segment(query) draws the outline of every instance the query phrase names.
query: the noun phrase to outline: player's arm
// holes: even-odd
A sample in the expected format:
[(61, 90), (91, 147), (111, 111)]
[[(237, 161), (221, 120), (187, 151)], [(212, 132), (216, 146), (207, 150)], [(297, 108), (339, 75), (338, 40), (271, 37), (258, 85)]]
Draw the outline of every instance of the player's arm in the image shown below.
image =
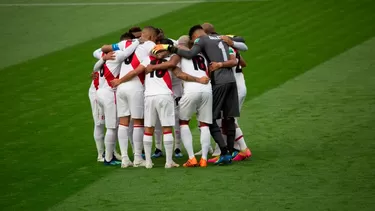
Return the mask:
[(189, 50), (179, 49), (175, 52), (182, 57), (189, 59), (191, 59), (203, 50), (201, 48), (199, 45), (195, 45)]
[(95, 63), (94, 67), (93, 72), (97, 72), (101, 70), (106, 60), (115, 60), (115, 57), (114, 52), (109, 52), (111, 53), (108, 53), (103, 56)]
[(116, 59), (117, 61), (121, 61), (121, 62), (123, 61), (131, 55), (135, 50), (138, 46), (139, 45), (139, 41), (138, 40), (134, 40), (131, 45), (130, 45), (123, 50), (119, 51), (116, 51)]
[(152, 72), (152, 70), (157, 70), (172, 69), (176, 67), (179, 62), (180, 62), (181, 58), (179, 55), (173, 55), (169, 61), (161, 63), (162, 64), (157, 64), (153, 65), (151, 64), (147, 66), (147, 70), (146, 73), (150, 72), (148, 71)]
[(99, 60), (102, 56), (102, 52), (101, 48), (98, 49), (93, 52), (94, 59), (95, 58)]
[(175, 67), (172, 71), (175, 76), (180, 79), (185, 81), (194, 82), (205, 84), (207, 84), (209, 82), (209, 78), (205, 76), (200, 78), (192, 76), (186, 73), (182, 72), (182, 71), (179, 67)]
[(101, 49), (104, 53), (107, 53), (113, 51), (119, 50), (123, 50), (123, 48), (119, 46), (125, 46), (125, 42), (127, 41), (124, 40), (122, 41), (121, 42), (109, 45), (103, 45)]
[[(221, 36), (222, 40), (228, 44), (229, 46), (242, 51), (247, 51), (248, 49), (247, 45), (243, 42), (235, 41), (234, 39), (236, 38), (232, 38), (227, 36)], [(241, 39), (237, 38), (237, 40), (243, 40), (244, 42), (243, 38)]]
[(209, 68), (210, 73), (212, 71), (213, 71), (217, 70), (221, 68), (231, 68), (237, 65), (237, 61), (235, 56), (234, 54), (230, 54), (229, 59), (227, 61), (221, 62), (211, 62)]
[(240, 64), (242, 67), (246, 67), (247, 66), (246, 61), (242, 58), (244, 57), (240, 56)]
[(146, 70), (146, 67), (141, 64), (137, 66), (137, 68), (131, 71), (121, 78), (119, 79), (115, 79), (110, 82), (113, 87), (117, 87), (118, 86), (122, 83), (129, 81), (140, 74)]

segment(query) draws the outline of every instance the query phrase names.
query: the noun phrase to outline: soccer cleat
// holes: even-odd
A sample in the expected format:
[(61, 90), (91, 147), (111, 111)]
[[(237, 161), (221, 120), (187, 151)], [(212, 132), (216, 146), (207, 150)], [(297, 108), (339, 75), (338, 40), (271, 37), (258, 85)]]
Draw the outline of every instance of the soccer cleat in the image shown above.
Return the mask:
[(199, 166), (202, 167), (207, 167), (207, 160), (206, 160), (202, 158), (201, 159), (199, 163)]
[(232, 160), (232, 155), (230, 154), (226, 154), (228, 155), (221, 155), (218, 160), (213, 164), (217, 165), (226, 164), (230, 164)]
[(111, 161), (109, 161), (109, 162), (104, 159), (104, 165), (108, 165), (112, 166), (121, 165), (121, 161), (120, 161), (114, 157), (113, 157)]
[(217, 157), (215, 156), (220, 156), (221, 152), (220, 148), (219, 147), (215, 147), (215, 149), (212, 154), (212, 156)]
[(233, 161), (241, 161), (251, 157), (252, 155), (252, 154), (250, 150), (251, 149), (246, 148), (248, 149), (245, 149), (245, 150), (238, 153), (237, 155), (233, 157)]
[(209, 163), (215, 163), (218, 159), (219, 161), (220, 156), (215, 156), (217, 157), (214, 157), (208, 160)]
[(234, 151), (232, 154), (232, 159), (236, 157), (239, 153), (239, 151)]
[(133, 166), (133, 164), (128, 158), (126, 159), (122, 159), (121, 166), (121, 168), (125, 168)]
[(114, 154), (113, 155), (116, 159), (120, 161), (122, 158), (122, 156), (115, 150), (114, 149)]
[(148, 170), (149, 169), (153, 168), (153, 165), (155, 165), (151, 162), (147, 162), (147, 160), (145, 166)]
[(97, 160), (97, 162), (104, 162), (104, 158), (103, 155), (98, 155)]
[(209, 153), (212, 154), (213, 153), (213, 149), (211, 145), (209, 148)]
[(194, 155), (198, 156), (196, 155), (202, 155), (202, 150), (200, 150), (200, 151), (194, 154)]
[(165, 168), (170, 168), (179, 167), (179, 164), (176, 164), (176, 163), (172, 161), (172, 163), (167, 163), (165, 164)]
[(163, 153), (160, 149), (156, 148), (154, 152), (154, 154), (152, 154), (152, 158), (158, 158), (163, 156)]
[(195, 157), (191, 159), (189, 159), (185, 164), (184, 162), (183, 167), (194, 167), (198, 166), (198, 163)]
[(133, 165), (133, 167), (145, 167), (146, 165), (146, 161), (142, 159), (140, 160), (134, 160)]
[(183, 154), (182, 154), (180, 149), (178, 148), (176, 148), (174, 152), (175, 152), (175, 157), (178, 158), (182, 158), (183, 156)]

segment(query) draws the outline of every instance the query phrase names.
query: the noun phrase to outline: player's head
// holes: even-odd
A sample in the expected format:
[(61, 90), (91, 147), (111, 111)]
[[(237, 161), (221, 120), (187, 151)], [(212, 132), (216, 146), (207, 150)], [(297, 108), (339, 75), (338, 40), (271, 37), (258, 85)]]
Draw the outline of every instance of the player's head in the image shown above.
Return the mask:
[(120, 41), (132, 39), (136, 38), (135, 37), (132, 33), (127, 32), (123, 34), (120, 36)]
[(139, 38), (141, 35), (142, 30), (141, 28), (136, 26), (137, 27), (134, 27), (130, 28), (128, 32), (132, 34), (135, 38)]
[(158, 32), (156, 43), (159, 44), (161, 40), (165, 38), (164, 32), (161, 28), (157, 28), (157, 32)]
[(216, 32), (214, 26), (210, 23), (204, 23), (201, 25), (204, 31), (208, 34), (216, 34)]
[(184, 35), (180, 37), (177, 42), (178, 42), (178, 46), (182, 48), (189, 48), (191, 43), (190, 40), (189, 36), (188, 35)]
[(162, 39), (159, 44), (155, 46), (152, 50), (152, 54), (158, 59), (160, 59), (168, 57), (170, 54), (170, 52), (164, 47), (161, 46), (164, 45), (173, 45), (173, 41), (172, 41), (169, 39)]
[(201, 36), (206, 35), (205, 31), (204, 30), (201, 25), (196, 25), (192, 27), (191, 27), (189, 31), (189, 36), (190, 40), (194, 41), (197, 38)]
[(151, 26), (147, 26), (143, 28), (141, 35), (141, 37), (143, 40), (147, 40), (151, 41), (156, 42), (157, 36), (158, 35), (158, 31), (155, 27)]

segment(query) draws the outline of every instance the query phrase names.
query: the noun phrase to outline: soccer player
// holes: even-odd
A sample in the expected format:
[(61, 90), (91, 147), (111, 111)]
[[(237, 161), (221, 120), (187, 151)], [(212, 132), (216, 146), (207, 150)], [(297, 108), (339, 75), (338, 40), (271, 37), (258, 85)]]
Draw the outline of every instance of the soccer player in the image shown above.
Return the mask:
[[(199, 78), (191, 76), (182, 72), (178, 67), (172, 70), (168, 69), (152, 70), (146, 72), (145, 87), (145, 111), (144, 115), (145, 123), (145, 132), (143, 137), (146, 162), (146, 168), (152, 168), (153, 164), (151, 159), (152, 139), (157, 118), (159, 118), (162, 126), (166, 160), (165, 168), (169, 168), (178, 167), (179, 165), (174, 162), (172, 158), (173, 152), (173, 142), (172, 129), (175, 123), (174, 112), (174, 102), (172, 94), (172, 76), (171, 78), (172, 71), (179, 79), (190, 81), (196, 81), (202, 83), (208, 83), (208, 78), (206, 77)], [(140, 64), (135, 70), (130, 72), (125, 76), (120, 79), (120, 82), (125, 82), (138, 75), (146, 71), (146, 67), (150, 64), (156, 64), (166, 62), (170, 57), (169, 52), (159, 46), (155, 46), (152, 52), (158, 57), (151, 56)], [(160, 43), (167, 43), (173, 45), (169, 40), (164, 40)]]
[[(103, 110), (104, 114), (105, 121), (105, 125), (107, 129), (104, 139), (105, 147), (105, 154), (104, 165), (116, 165), (120, 164), (117, 159), (113, 157), (113, 153), (116, 143), (118, 122), (117, 117), (116, 101), (115, 96), (115, 91), (112, 86), (110, 82), (111, 81), (119, 76), (121, 65), (126, 58), (130, 56), (139, 43), (136, 39), (132, 44), (128, 46), (124, 51), (117, 51), (109, 53), (101, 58), (95, 65), (94, 70), (95, 72), (99, 72), (99, 75), (105, 79), (102, 84), (99, 84), (99, 88), (96, 94), (96, 101), (99, 107)], [(112, 55), (116, 55), (114, 60), (109, 60)]]
[[(144, 86), (143, 86), (145, 77), (144, 73), (137, 76), (139, 77), (134, 77), (126, 83), (120, 83), (120, 79), (116, 80), (116, 79), (111, 82), (113, 86), (117, 88), (116, 97), (117, 95), (117, 108), (119, 119), (119, 127), (118, 134), (122, 158), (122, 163), (121, 167), (125, 168), (133, 165), (128, 156), (129, 123), (132, 118), (133, 122), (133, 134), (134, 158), (134, 167), (145, 166), (145, 162), (142, 156), (144, 125), (143, 127), (144, 109)], [(137, 49), (121, 64), (120, 78), (122, 78), (130, 72), (137, 68), (140, 64), (142, 62), (150, 56), (150, 53), (155, 44), (157, 34), (155, 28), (151, 27), (145, 27), (142, 31), (141, 38), (144, 42), (137, 47)], [(123, 46), (131, 45), (131, 42), (127, 41), (127, 43), (119, 43), (118, 46)], [(123, 47), (118, 47), (121, 51)]]
[[(189, 160), (182, 166), (187, 167), (194, 167), (196, 166), (207, 167), (207, 156), (210, 145), (210, 135), (209, 124), (212, 124), (212, 89), (211, 84), (202, 84), (195, 82), (183, 82), (184, 88), (182, 97), (179, 103), (180, 109), (180, 128), (182, 141), (189, 156)], [(191, 59), (191, 60), (183, 58), (177, 55), (175, 55), (167, 62), (155, 65), (149, 65), (146, 69), (158, 69), (173, 68), (178, 65), (184, 73), (197, 77), (206, 77), (208, 74), (208, 66), (207, 59), (202, 54), (198, 54)], [(203, 149), (202, 157), (199, 163), (199, 165), (194, 155), (193, 148), (192, 135), (189, 126), (189, 121), (194, 113), (197, 113), (197, 120), (198, 118), (201, 134), (200, 141)], [(178, 45), (181, 48), (189, 49), (189, 45), (190, 41), (189, 36), (185, 35), (179, 38)]]
[[(246, 51), (248, 49), (243, 38), (238, 36), (230, 35), (225, 36), (220, 36), (227, 44), (233, 48), (235, 57), (237, 61), (237, 65), (233, 69), (235, 75), (239, 99), (240, 111), (246, 95), (246, 86), (244, 78), (242, 73), (242, 69), (241, 64), (246, 66), (244, 61), (239, 52), (239, 50)], [(240, 150), (235, 150), (233, 157), (233, 161), (239, 161), (251, 157), (251, 152), (249, 148), (248, 148), (244, 139), (242, 131), (238, 124), (237, 118), (235, 119), (236, 125), (235, 148)], [(213, 25), (209, 23), (203, 23), (202, 27), (208, 35), (218, 35)], [(215, 149), (213, 156), (217, 156), (221, 154), (217, 143)], [(219, 158), (217, 157), (209, 160), (210, 162), (214, 162)], [(221, 119), (216, 122), (221, 126)], [(225, 140), (226, 138), (226, 134), (222, 131)]]
[[(189, 50), (179, 49), (173, 46), (169, 46), (168, 50), (190, 60), (201, 52), (207, 57), (210, 64), (209, 69), (211, 71), (211, 81), (213, 92), (213, 122), (210, 126), (210, 132), (216, 143), (218, 143), (221, 151), (221, 156), (214, 164), (231, 163), (234, 144), (235, 132), (235, 122), (234, 118), (239, 116), (239, 111), (237, 89), (234, 75), (231, 68), (237, 64), (236, 60), (234, 56), (230, 57), (229, 52), (229, 46), (222, 40), (220, 36), (208, 36), (203, 29), (201, 25), (194, 25), (189, 31), (189, 38), (194, 41), (193, 47)], [(227, 135), (227, 142), (226, 144), (223, 138), (220, 129), (216, 122), (217, 119), (221, 119), (223, 115), (223, 127), (226, 131)]]

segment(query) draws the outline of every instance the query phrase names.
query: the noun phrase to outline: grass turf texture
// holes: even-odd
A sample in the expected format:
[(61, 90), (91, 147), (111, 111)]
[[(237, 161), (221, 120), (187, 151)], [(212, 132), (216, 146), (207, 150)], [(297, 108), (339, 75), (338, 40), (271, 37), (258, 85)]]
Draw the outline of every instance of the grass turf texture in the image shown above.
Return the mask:
[[(251, 48), (244, 56), (250, 65), (245, 72), (248, 89), (248, 101), (242, 114), (241, 123), (246, 138), (254, 149), (255, 159), (251, 162), (244, 162), (231, 167), (200, 169), (175, 169), (168, 172), (162, 168), (124, 170), (104, 167), (95, 162), (95, 151), (92, 136), (92, 122), (87, 95), (87, 90), (90, 82), (88, 76), (94, 61), (90, 56), (94, 48), (117, 39), (122, 30), (30, 61), (1, 70), (0, 86), (2, 101), (1, 123), (3, 144), (1, 156), (1, 204), (3, 210), (42, 210), (52, 207), (56, 210), (65, 208), (102, 209), (106, 207), (116, 209), (141, 209), (178, 207), (183, 210), (222, 209), (232, 206), (241, 209), (336, 209), (351, 210), (358, 208), (372, 210), (375, 206), (370, 199), (374, 197), (374, 183), (372, 179), (374, 165), (369, 152), (373, 151), (374, 112), (373, 107), (373, 85), (368, 81), (375, 76), (368, 69), (352, 74), (348, 71), (339, 71), (350, 64), (350, 57), (342, 60), (343, 66), (333, 65), (324, 71), (333, 71), (316, 77), (327, 83), (313, 83), (315, 77), (308, 77), (311, 83), (283, 86), (274, 94), (267, 94), (256, 99), (252, 99), (352, 47), (375, 35), (373, 24), (375, 4), (370, 1), (345, 1), (338, 4), (333, 0), (312, 2), (296, 1), (280, 1), (237, 3), (203, 3), (144, 22), (142, 26), (151, 25), (163, 27), (168, 36), (175, 38), (187, 32), (189, 26), (207, 21), (214, 23), (219, 32), (243, 35)], [(233, 202), (226, 201), (234, 193), (240, 193), (232, 197)], [(200, 15), (206, 11), (210, 11), (210, 16)], [(363, 60), (363, 64), (372, 58), (366, 56)], [(340, 79), (341, 74), (345, 74), (349, 79)], [(224, 192), (228, 185), (233, 192)], [(163, 159), (155, 163), (162, 167)], [(315, 96), (322, 101), (308, 99)], [(210, 179), (219, 174), (220, 178)], [(318, 87), (328, 87), (324, 91)], [(74, 198), (81, 199), (79, 204)]]

